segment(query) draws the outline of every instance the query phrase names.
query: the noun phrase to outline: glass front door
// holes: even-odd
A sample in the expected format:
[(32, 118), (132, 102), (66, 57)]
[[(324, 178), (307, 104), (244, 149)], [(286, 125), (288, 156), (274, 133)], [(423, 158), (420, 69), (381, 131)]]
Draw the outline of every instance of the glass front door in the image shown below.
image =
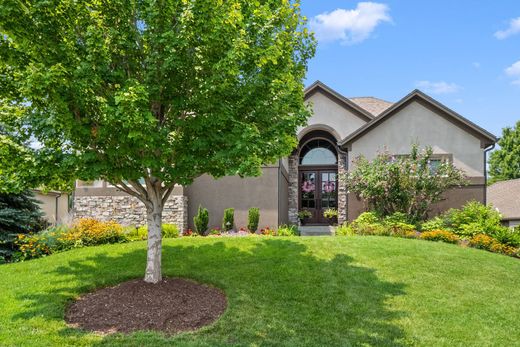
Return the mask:
[(330, 169), (316, 170), (300, 170), (300, 210), (308, 210), (312, 216), (306, 222), (310, 224), (327, 224), (327, 219), (323, 216), (323, 212), (328, 208), (337, 208), (337, 171)]

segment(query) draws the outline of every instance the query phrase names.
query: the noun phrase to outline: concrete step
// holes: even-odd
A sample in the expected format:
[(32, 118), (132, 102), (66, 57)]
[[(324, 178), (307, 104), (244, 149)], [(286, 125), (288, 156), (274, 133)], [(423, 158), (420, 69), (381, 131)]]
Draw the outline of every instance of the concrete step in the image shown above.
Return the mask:
[(301, 236), (327, 236), (334, 235), (334, 230), (332, 226), (324, 225), (318, 225), (314, 226), (310, 225), (312, 226), (299, 226), (299, 231)]

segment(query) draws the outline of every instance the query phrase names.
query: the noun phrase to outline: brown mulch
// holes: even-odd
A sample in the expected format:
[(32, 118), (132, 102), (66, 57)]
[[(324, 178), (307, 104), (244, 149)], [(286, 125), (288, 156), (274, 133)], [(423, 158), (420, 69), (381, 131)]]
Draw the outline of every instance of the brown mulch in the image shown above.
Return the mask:
[(104, 288), (85, 295), (80, 298), (68, 307), (64, 319), (72, 326), (100, 333), (131, 332), (141, 330), (150, 330), (159, 331), (170, 334), (194, 330), (212, 323), (223, 314), (227, 306), (227, 299), (223, 292), (216, 288), (200, 284), (193, 281), (177, 278), (167, 278), (156, 284), (145, 283), (142, 279), (138, 279), (122, 283), (114, 287)]

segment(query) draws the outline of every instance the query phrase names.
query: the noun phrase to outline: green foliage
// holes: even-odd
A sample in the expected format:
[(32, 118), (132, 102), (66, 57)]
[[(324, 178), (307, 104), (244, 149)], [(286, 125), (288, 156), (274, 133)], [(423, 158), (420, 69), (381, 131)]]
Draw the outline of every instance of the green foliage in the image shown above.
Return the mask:
[(492, 237), (502, 244), (517, 248), (520, 248), (520, 231), (517, 229), (513, 229), (503, 226), (499, 228), (496, 228), (492, 234)]
[(390, 234), (386, 227), (383, 225), (381, 220), (377, 213), (373, 212), (364, 212), (357, 217), (351, 224), (352, 229), (355, 234), (364, 235), (388, 235)]
[(279, 236), (295, 236), (299, 235), (297, 226), (293, 225), (289, 225), (283, 224), (278, 227), (277, 234)]
[(492, 235), (497, 229), (501, 228), (501, 217), (500, 213), (491, 207), (487, 206), (475, 201), (470, 201), (464, 205), (461, 209), (451, 209), (441, 216), (444, 221), (444, 225), (455, 232), (457, 234), (463, 236), (471, 236), (482, 233), (488, 235)]
[(224, 214), (222, 224), (222, 228), (224, 231), (228, 231), (233, 229), (234, 225), (234, 209), (232, 208), (228, 208), (224, 210)]
[[(147, 177), (167, 188), (175, 183), (187, 184), (205, 172), (220, 177), (227, 174), (258, 175), (262, 164), (271, 162), (289, 153), (296, 144), (295, 134), (298, 127), (304, 125), (309, 113), (304, 101), (303, 84), (308, 60), (314, 55), (315, 43), (299, 10), (299, 1), (253, 2), (243, 0), (215, 1), (101, 1), (89, 2), (65, 0), (49, 1), (37, 0), (29, 4), (19, 1), (3, 1), (0, 7), (0, 124), (4, 125), (1, 141), (10, 141), (10, 146), (0, 146), (1, 187), (8, 180), (31, 180), (27, 184), (39, 186), (34, 178), (49, 179), (50, 172), (65, 177), (75, 176), (85, 180), (103, 178), (115, 183)], [(42, 145), (32, 150), (27, 144), (31, 136)], [(9, 164), (16, 159), (16, 166)]]
[(203, 236), (206, 232), (208, 228), (209, 218), (209, 214), (207, 209), (199, 205), (198, 211), (196, 216), (194, 218), (194, 224), (197, 234)]
[(337, 226), (335, 230), (335, 235), (338, 236), (351, 236), (355, 234), (355, 233), (352, 227), (349, 223), (345, 222), (342, 224)]
[(46, 227), (47, 222), (43, 219), (43, 213), (36, 199), (31, 191), (27, 190), (17, 194), (6, 193), (0, 194), (0, 256), (5, 261), (10, 261), (16, 249), (14, 244), (17, 234), (24, 233), (35, 233)]
[(421, 231), (443, 230), (447, 230), (451, 231), (451, 228), (448, 227), (444, 219), (438, 216), (435, 217), (422, 223), (421, 226)]
[(430, 168), (430, 161), (433, 155), (433, 150), (429, 147), (421, 151), (416, 144), (411, 149), (409, 156), (394, 156), (387, 152), (380, 153), (372, 162), (363, 157), (356, 158), (353, 170), (343, 177), (349, 190), (367, 202), (371, 208), (379, 214), (385, 216), (398, 212), (406, 213), (410, 221), (417, 222), (425, 219), (430, 206), (441, 199), (442, 193), (451, 187), (465, 184), (466, 180), (462, 171), (456, 168), (450, 162), (443, 162), (434, 169)]
[(504, 244), (492, 237), (488, 235), (482, 234), (477, 234), (472, 237), (469, 241), (469, 246), (476, 248), (487, 250), (491, 252), (504, 254), (506, 255), (520, 257), (520, 249), (519, 249), (508, 244)]
[(253, 207), (248, 210), (248, 223), (247, 227), (250, 232), (254, 233), (257, 231), (259, 223), (260, 216), (260, 212), (258, 208)]
[(520, 178), (520, 121), (517, 121), (514, 127), (507, 127), (502, 130), (502, 135), (498, 141), (499, 148), (491, 153), (489, 163), (489, 170), (491, 178), (490, 182)]
[(301, 220), (308, 218), (310, 218), (312, 215), (310, 211), (306, 210), (300, 210), (298, 213), (298, 218)]
[(331, 219), (336, 218), (338, 217), (338, 213), (337, 209), (332, 208), (328, 208), (323, 212), (323, 216), (326, 218)]
[[(132, 240), (146, 240), (148, 236), (148, 227), (145, 225), (137, 228), (133, 227), (128, 227), (126, 235)], [(178, 226), (174, 224), (163, 223), (161, 227), (161, 234), (163, 238), (175, 238), (179, 237), (180, 233)]]

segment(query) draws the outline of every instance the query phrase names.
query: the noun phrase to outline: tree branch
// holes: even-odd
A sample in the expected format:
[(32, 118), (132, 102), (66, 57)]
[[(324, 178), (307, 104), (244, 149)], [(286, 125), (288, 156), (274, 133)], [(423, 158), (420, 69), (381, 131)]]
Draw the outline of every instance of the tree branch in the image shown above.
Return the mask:
[(175, 186), (175, 185), (173, 182), (169, 187), (165, 187), (163, 188), (167, 190), (166, 191), (162, 197), (162, 205), (164, 206), (166, 202), (171, 194)]

